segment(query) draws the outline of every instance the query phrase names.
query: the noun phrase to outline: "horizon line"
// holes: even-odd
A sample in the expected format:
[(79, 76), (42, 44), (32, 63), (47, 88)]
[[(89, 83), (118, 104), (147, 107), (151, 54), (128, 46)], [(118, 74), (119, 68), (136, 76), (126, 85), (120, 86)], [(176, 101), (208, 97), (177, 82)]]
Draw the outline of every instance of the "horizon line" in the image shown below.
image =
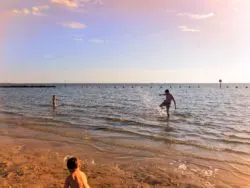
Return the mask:
[[(35, 84), (33, 85), (40, 84), (60, 84), (64, 85), (73, 84), (165, 84), (169, 85), (174, 84), (219, 84), (219, 82), (171, 82), (167, 83), (161, 82), (8, 82), (0, 82), (0, 85), (7, 85), (24, 84)], [(222, 82), (222, 86), (224, 84), (250, 84), (250, 82)]]

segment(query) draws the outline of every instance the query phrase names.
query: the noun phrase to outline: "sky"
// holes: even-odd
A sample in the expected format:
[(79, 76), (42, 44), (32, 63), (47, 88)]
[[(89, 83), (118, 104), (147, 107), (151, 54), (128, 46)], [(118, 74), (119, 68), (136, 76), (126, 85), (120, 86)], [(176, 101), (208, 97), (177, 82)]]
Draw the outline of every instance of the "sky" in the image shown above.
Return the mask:
[(2, 0), (0, 6), (0, 82), (9, 83), (59, 83), (68, 82), (81, 83), (85, 82), (98, 83), (133, 83), (138, 82), (145, 83), (214, 83), (221, 79), (225, 82), (250, 82), (250, 34), (250, 0)]

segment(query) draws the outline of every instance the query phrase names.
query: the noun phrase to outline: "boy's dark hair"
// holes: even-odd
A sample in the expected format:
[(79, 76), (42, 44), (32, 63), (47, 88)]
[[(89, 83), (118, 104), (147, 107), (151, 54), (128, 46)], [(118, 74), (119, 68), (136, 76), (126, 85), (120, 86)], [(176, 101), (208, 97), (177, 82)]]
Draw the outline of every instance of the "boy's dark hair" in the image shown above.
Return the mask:
[(67, 160), (67, 168), (71, 171), (75, 171), (73, 170), (77, 169), (78, 165), (77, 162), (77, 158), (75, 157), (73, 157)]
[(169, 90), (167, 89), (166, 88), (165, 93), (169, 93)]

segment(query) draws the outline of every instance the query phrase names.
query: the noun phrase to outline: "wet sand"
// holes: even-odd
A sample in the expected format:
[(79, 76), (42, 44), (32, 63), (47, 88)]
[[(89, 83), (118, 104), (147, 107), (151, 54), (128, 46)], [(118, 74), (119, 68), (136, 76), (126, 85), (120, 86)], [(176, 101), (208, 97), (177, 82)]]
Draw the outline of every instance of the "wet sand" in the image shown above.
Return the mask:
[(94, 140), (87, 139), (81, 143), (76, 143), (64, 136), (53, 135), (53, 132), (47, 134), (50, 139), (46, 138), (42, 139), (42, 132), (30, 129), (31, 121), (21, 118), (2, 118), (0, 120), (0, 137), (1, 141), (0, 146), (0, 187), (63, 187), (64, 180), (68, 173), (64, 161), (65, 155), (72, 155), (82, 159), (82, 170), (87, 174), (90, 186), (95, 188), (126, 187), (146, 187), (168, 187), (193, 188), (200, 187), (209, 188), (250, 187), (250, 180), (249, 176), (238, 177), (228, 171), (226, 167), (218, 163), (193, 158), (180, 155), (174, 151), (169, 151), (169, 156), (162, 156), (135, 149), (127, 149), (122, 148), (121, 151), (103, 150), (96, 144)]

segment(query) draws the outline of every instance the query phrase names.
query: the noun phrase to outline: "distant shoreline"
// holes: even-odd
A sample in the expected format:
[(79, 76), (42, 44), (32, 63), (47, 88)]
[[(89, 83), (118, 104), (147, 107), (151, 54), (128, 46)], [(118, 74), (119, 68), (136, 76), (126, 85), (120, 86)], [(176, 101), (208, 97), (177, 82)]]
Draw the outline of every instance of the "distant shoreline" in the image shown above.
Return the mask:
[(0, 88), (54, 88), (57, 86), (53, 85), (42, 85), (38, 84), (40, 85), (36, 84), (2, 84), (1, 83)]

